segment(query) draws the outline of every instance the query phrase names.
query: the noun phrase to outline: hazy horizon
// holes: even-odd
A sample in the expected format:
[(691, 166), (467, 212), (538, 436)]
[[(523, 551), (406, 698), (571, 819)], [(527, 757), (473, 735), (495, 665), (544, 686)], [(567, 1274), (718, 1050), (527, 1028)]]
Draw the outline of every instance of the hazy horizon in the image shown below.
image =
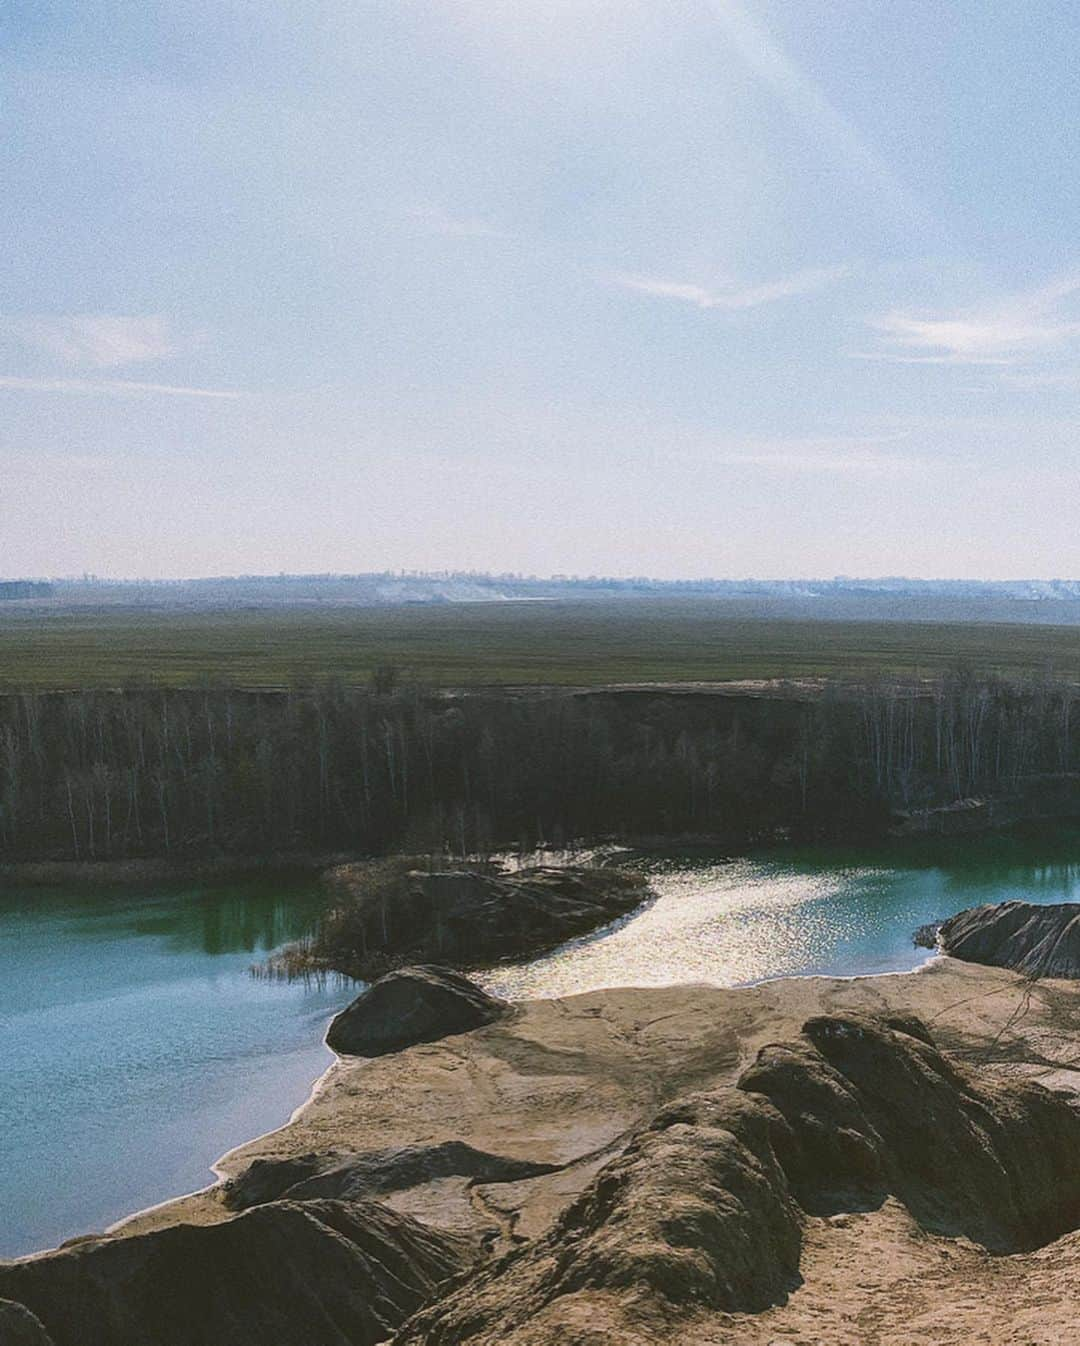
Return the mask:
[(565, 571), (544, 574), (510, 570), (394, 567), (361, 571), (273, 570), (268, 571), (208, 572), (201, 574), (124, 575), (87, 572), (76, 574), (0, 574), (0, 582), (44, 582), (56, 584), (116, 585), (209, 583), (233, 581), (336, 580), (397, 579), (515, 581), (530, 583), (592, 583), (676, 585), (849, 585), (853, 587), (878, 584), (925, 586), (977, 585), (994, 586), (1045, 585), (1080, 585), (1080, 576), (1056, 575), (893, 575), (822, 574), (662, 575), (642, 573), (573, 573)]
[(1080, 574), (1080, 538), (1067, 509), (1077, 494), (1076, 433), (1080, 420), (1080, 249), (1075, 238), (1080, 101), (1073, 70), (1080, 10), (1062, 0), (994, 7), (977, 0), (867, 0), (855, 9), (821, 0), (409, 0), (401, 5), (231, 0), (62, 0), (47, 7), (17, 6), (5, 23), (5, 208), (0, 226), (10, 272), (0, 323), (0, 574), (149, 576), (420, 570), (678, 576), (960, 575), (1020, 579)]

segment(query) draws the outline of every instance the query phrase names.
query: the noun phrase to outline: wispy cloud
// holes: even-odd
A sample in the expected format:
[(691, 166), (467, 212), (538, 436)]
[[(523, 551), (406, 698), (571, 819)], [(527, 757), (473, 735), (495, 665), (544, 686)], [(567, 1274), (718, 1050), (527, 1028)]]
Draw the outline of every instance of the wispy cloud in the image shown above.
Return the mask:
[(1057, 306), (1080, 291), (1080, 273), (1071, 272), (1037, 289), (1010, 296), (1002, 301), (952, 313), (912, 313), (898, 310), (870, 320), (869, 325), (883, 336), (886, 344), (882, 350), (853, 353), (854, 358), (884, 360), (900, 363), (978, 365), (1009, 365), (1044, 353), (1058, 347), (1080, 331), (1080, 323), (1063, 319), (1056, 312)]
[(0, 389), (17, 390), (42, 393), (108, 395), (118, 396), (129, 395), (140, 396), (153, 395), (224, 400), (236, 400), (245, 396), (241, 391), (228, 389), (212, 389), (126, 380), (105, 379), (95, 380), (77, 378), (51, 379), (0, 376)]
[(138, 316), (111, 315), (0, 316), (0, 332), (5, 332), (25, 345), (71, 365), (114, 368), (129, 364), (166, 358), (176, 353), (178, 344), (167, 319), (160, 315)]
[(503, 230), (478, 217), (468, 216), (455, 216), (433, 207), (425, 207), (410, 211), (410, 217), (426, 232), (455, 238), (504, 238), (508, 236)]
[(800, 295), (819, 291), (847, 275), (849, 268), (842, 266), (804, 270), (776, 280), (753, 285), (740, 285), (731, 281), (711, 288), (695, 284), (621, 273), (611, 277), (613, 283), (623, 288), (659, 298), (674, 299), (692, 304), (701, 309), (742, 310)]

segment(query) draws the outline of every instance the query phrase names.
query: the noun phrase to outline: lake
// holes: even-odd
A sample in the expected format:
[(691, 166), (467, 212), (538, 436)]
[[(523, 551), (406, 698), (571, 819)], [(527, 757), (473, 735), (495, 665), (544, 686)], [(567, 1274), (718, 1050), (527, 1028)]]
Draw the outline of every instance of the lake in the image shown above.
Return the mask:
[(615, 986), (704, 982), (732, 986), (783, 976), (816, 975), (846, 976), (910, 971), (928, 958), (928, 950), (915, 948), (911, 936), (918, 927), (972, 906), (1018, 898), (1044, 903), (1080, 900), (1080, 830), (1056, 829), (1029, 836), (1003, 835), (949, 844), (926, 842), (856, 850), (819, 848), (760, 851), (747, 858), (652, 858), (641, 863), (659, 897), (651, 906), (596, 938), (581, 939), (524, 967), (499, 969), (478, 977), (490, 991), (512, 998), (555, 996)]
[[(321, 1042), (327, 1020), (354, 992), (252, 979), (249, 969), (268, 952), (310, 930), (321, 900), (313, 883), (262, 879), (253, 883), (93, 894), (28, 890), (0, 894), (0, 1256), (19, 1255), (108, 1224), (135, 1210), (211, 1182), (210, 1165), (227, 1149), (286, 1122), (332, 1058)], [(915, 927), (972, 905), (1020, 897), (1043, 903), (1080, 898), (1080, 831), (1060, 831), (1024, 838), (998, 836), (956, 846), (760, 852), (746, 859), (670, 858), (643, 861), (659, 898), (642, 911), (593, 938), (579, 940), (525, 967), (499, 969), (480, 978), (488, 987), (510, 997), (560, 995), (612, 986), (704, 981), (732, 986), (785, 975), (903, 972), (929, 956), (910, 942)]]
[(261, 879), (256, 883), (94, 893), (35, 889), (0, 893), (0, 1256), (19, 1255), (106, 1225), (138, 1209), (212, 1182), (210, 1166), (227, 1149), (286, 1122), (333, 1058), (321, 1041), (331, 1013), (350, 998), (350, 991), (255, 980), (248, 970), (271, 950), (308, 932), (319, 909), (320, 895), (312, 882)]

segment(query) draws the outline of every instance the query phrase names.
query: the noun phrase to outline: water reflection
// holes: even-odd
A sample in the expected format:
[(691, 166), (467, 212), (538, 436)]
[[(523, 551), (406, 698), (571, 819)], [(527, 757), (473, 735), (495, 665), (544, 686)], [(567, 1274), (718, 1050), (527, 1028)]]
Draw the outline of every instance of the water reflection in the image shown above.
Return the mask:
[(230, 1147), (285, 1122), (331, 1058), (322, 1040), (328, 1017), (354, 994), (351, 988), (255, 981), (248, 969), (264, 953), (310, 931), (322, 901), (312, 881), (266, 877), (252, 883), (96, 893), (36, 889), (3, 893), (0, 903), (0, 1256), (28, 1252), (208, 1182), (211, 1162)]
[[(209, 1163), (227, 1148), (285, 1121), (329, 1060), (321, 1038), (329, 1015), (355, 994), (350, 986), (256, 981), (247, 972), (254, 958), (309, 931), (321, 900), (312, 882), (264, 878), (253, 883), (100, 893), (8, 889), (0, 901), (0, 1256), (29, 1251), (206, 1182)], [(642, 911), (596, 938), (576, 942), (528, 966), (485, 974), (486, 985), (509, 997), (562, 995), (612, 986), (702, 981), (730, 985), (801, 973), (859, 974), (910, 969), (926, 955), (910, 942), (914, 928), (970, 905), (1020, 896), (1047, 903), (1080, 896), (1080, 832), (1059, 831), (1029, 838), (992, 838), (957, 846), (759, 853), (747, 858), (656, 858), (646, 863), (658, 898)]]
[(179, 904), (170, 903), (168, 910), (137, 918), (131, 928), (137, 933), (167, 939), (170, 947), (178, 951), (195, 949), (211, 956), (244, 952), (248, 953), (267, 952), (302, 938), (310, 932), (326, 900), (315, 885), (304, 885), (291, 892), (287, 900), (265, 890), (265, 886), (249, 885), (237, 891), (229, 892), (203, 890), (188, 894)]
[(1018, 898), (1044, 903), (1075, 900), (1080, 890), (1080, 832), (1057, 830), (1028, 837), (998, 837), (952, 845), (937, 843), (856, 852), (843, 849), (764, 852), (736, 860), (657, 858), (644, 862), (658, 899), (633, 917), (594, 937), (574, 942), (523, 968), (503, 968), (481, 975), (487, 988), (507, 996), (555, 996), (619, 985), (651, 986), (690, 982), (738, 985), (786, 975), (854, 975), (911, 970), (929, 955), (913, 947), (911, 936), (917, 927), (972, 905)]
[(80, 890), (48, 888), (14, 889), (0, 893), (0, 926), (20, 920), (60, 927), (79, 938), (104, 941), (142, 936), (176, 952), (200, 952), (210, 957), (270, 951), (309, 934), (325, 904), (325, 895), (312, 878), (283, 875), (219, 885), (132, 887), (119, 890)]

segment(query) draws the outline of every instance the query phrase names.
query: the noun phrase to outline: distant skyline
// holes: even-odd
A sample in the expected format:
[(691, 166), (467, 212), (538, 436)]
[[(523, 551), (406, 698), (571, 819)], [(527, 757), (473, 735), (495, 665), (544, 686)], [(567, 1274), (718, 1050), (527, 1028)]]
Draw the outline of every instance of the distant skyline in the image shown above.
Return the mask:
[(423, 570), (781, 579), (838, 575), (1032, 579), (1080, 576), (1080, 463), (1080, 155), (1080, 9), (1064, 0), (988, 6), (984, 0), (667, 0), (306, 0), (57, 1), (44, 7), (17, 0), (0, 19), (4, 282), (0, 297), (0, 575), (144, 577)]
[(949, 592), (1008, 591), (1015, 596), (1080, 598), (1080, 576), (995, 578), (991, 577), (868, 575), (796, 575), (769, 577), (749, 575), (690, 575), (665, 577), (643, 574), (562, 573), (540, 574), (527, 572), (397, 568), (389, 570), (358, 572), (283, 572), (153, 576), (112, 575), (89, 572), (65, 575), (0, 575), (0, 581), (53, 583), (58, 589), (163, 586), (230, 586), (251, 584), (334, 585), (374, 582), (408, 585), (419, 581), (433, 586), (460, 583), (476, 586), (601, 586), (608, 584), (618, 587), (696, 588), (721, 592), (747, 588), (780, 594), (802, 589), (802, 597), (812, 597), (817, 592)]

